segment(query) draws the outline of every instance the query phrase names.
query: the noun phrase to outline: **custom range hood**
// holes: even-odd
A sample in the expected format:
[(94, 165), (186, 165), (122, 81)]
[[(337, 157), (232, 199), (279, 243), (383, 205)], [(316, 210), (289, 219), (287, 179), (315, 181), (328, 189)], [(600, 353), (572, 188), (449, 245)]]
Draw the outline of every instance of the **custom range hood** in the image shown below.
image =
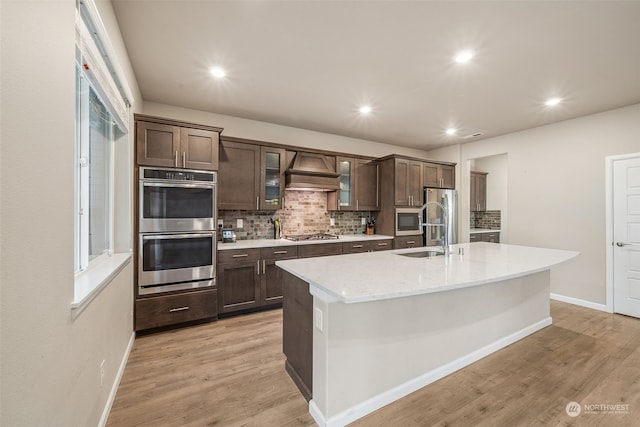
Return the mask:
[(294, 159), (291, 167), (285, 171), (285, 188), (295, 190), (324, 191), (332, 191), (339, 190), (339, 173), (336, 172), (336, 161), (335, 157), (315, 153), (297, 152)]

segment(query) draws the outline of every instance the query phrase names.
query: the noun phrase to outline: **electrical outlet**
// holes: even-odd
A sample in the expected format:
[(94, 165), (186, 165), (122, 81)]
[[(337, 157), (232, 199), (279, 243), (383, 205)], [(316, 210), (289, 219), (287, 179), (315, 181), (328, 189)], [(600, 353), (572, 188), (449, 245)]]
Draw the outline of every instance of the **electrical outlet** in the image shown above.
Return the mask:
[(105, 372), (105, 366), (106, 360), (103, 360), (100, 365), (100, 385), (101, 387), (104, 386)]
[(237, 228), (239, 229), (243, 228), (243, 219), (239, 218), (237, 220)]
[(224, 227), (224, 223), (223, 219), (219, 219), (218, 218), (217, 223), (218, 228), (222, 228)]
[(335, 220), (334, 218), (330, 218), (330, 226), (335, 226)]
[(367, 218), (363, 217), (361, 219), (361, 224), (364, 225), (366, 224), (366, 219)]

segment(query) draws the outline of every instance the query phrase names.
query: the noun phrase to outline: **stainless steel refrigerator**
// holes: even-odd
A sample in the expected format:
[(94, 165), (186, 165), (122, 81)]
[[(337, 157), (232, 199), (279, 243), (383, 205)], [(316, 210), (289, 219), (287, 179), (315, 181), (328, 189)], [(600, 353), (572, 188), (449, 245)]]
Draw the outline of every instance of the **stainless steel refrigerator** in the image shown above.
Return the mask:
[[(436, 202), (439, 204), (430, 204), (423, 212), (423, 222), (427, 224), (424, 230), (423, 237), (425, 246), (433, 246), (442, 245), (445, 231), (445, 221), (448, 225), (448, 243), (453, 244), (457, 243), (457, 198), (456, 191), (451, 189), (446, 189), (432, 188), (424, 187), (424, 197), (425, 203)], [(443, 205), (444, 209), (439, 205)]]

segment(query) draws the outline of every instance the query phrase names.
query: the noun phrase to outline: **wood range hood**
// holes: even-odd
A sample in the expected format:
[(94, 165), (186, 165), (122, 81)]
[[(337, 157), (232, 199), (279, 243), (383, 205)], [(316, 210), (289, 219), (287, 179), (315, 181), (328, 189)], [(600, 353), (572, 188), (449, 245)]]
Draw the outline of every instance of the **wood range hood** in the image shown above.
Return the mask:
[(285, 171), (285, 188), (293, 190), (322, 191), (334, 191), (339, 190), (339, 173), (336, 172), (336, 157), (315, 153), (301, 152), (297, 152), (290, 168)]

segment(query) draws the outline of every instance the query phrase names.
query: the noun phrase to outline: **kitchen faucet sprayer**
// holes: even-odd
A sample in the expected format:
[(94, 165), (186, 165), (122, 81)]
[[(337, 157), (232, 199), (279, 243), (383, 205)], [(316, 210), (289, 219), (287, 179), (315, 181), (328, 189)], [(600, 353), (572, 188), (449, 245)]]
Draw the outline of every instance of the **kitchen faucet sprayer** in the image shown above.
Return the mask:
[[(425, 210), (431, 205), (435, 205), (439, 207), (442, 211), (443, 216), (444, 220), (444, 235), (442, 240), (442, 244), (445, 257), (448, 257), (450, 252), (449, 245), (449, 230), (448, 209), (447, 207), (448, 203), (447, 196), (446, 194), (442, 196), (441, 204), (440, 202), (432, 201), (425, 203), (420, 209), (421, 213), (424, 212), (424, 217), (428, 219), (428, 214)], [(420, 224), (421, 228), (426, 227), (433, 224), (425, 222)]]

